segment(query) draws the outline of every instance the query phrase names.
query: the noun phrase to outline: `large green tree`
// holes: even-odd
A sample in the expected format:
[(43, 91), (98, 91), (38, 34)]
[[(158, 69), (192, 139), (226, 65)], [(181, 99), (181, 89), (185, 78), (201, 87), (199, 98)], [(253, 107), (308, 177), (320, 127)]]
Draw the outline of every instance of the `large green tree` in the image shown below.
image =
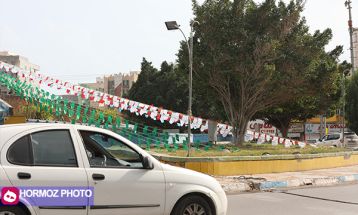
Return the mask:
[[(161, 67), (158, 71), (152, 64), (144, 58), (141, 65), (141, 72), (136, 83), (132, 87), (129, 92), (128, 97), (133, 100), (148, 104), (152, 104), (156, 106), (182, 113), (187, 113), (188, 107), (188, 60), (187, 50), (181, 49), (178, 54), (178, 60), (177, 64), (170, 64), (165, 61), (161, 64)], [(192, 107), (193, 115), (211, 119), (220, 119), (222, 115), (220, 115), (220, 109), (217, 102), (214, 98), (213, 92), (207, 90), (208, 87), (206, 83), (196, 81), (195, 78), (193, 88), (193, 103)], [(174, 125), (164, 124), (148, 119), (127, 115), (135, 120), (151, 125), (166, 128), (174, 128)], [(181, 46), (185, 46), (183, 42)]]
[[(152, 102), (152, 93), (155, 87), (154, 88), (153, 82), (156, 82), (155, 78), (158, 72), (158, 70), (152, 66), (152, 63), (143, 58), (141, 65), (141, 71), (137, 81), (134, 83), (129, 92), (128, 95), (129, 98), (137, 101), (149, 104)], [(145, 87), (145, 91), (141, 89)]]
[[(226, 120), (226, 116), (222, 108), (221, 102), (216, 98), (216, 94), (211, 88), (210, 84), (202, 80), (199, 74), (194, 66), (193, 71), (193, 82), (192, 86), (193, 90), (192, 97), (193, 101), (192, 108), (192, 112), (194, 116), (199, 116), (204, 118), (213, 120), (220, 121)], [(177, 56), (178, 57), (177, 62), (177, 68), (176, 73), (177, 71), (178, 76), (183, 77), (186, 83), (186, 87), (188, 88), (189, 67), (188, 52), (186, 43), (182, 42), (179, 50)], [(186, 109), (188, 106), (188, 90), (185, 93)]]
[(129, 98), (133, 100), (148, 104), (152, 104), (158, 107), (162, 107), (166, 109), (172, 110), (185, 113), (187, 109), (187, 103), (186, 99), (188, 94), (188, 89), (186, 80), (186, 76), (178, 74), (177, 68), (173, 64), (169, 64), (164, 61), (161, 65), (160, 71), (153, 67), (151, 62), (149, 62), (144, 58), (142, 62), (141, 68), (141, 72), (136, 83), (132, 87), (129, 92)]
[[(310, 73), (312, 78), (305, 80), (311, 84), (303, 86), (305, 92), (296, 98), (284, 104), (267, 109), (256, 114), (254, 118), (260, 118), (273, 125), (280, 130), (283, 136), (287, 138), (287, 134), (290, 123), (294, 120), (298, 120), (302, 121), (320, 114), (324, 114), (328, 116), (334, 114), (336, 109), (340, 109), (341, 91), (341, 75), (346, 66), (346, 62), (344, 62), (340, 65), (338, 65), (338, 58), (342, 51), (342, 46), (338, 46), (333, 51), (326, 53), (323, 49), (321, 54), (314, 62), (313, 60)], [(327, 33), (326, 36), (320, 38), (325, 41), (326, 45), (333, 35)]]
[(355, 73), (349, 82), (347, 87), (346, 102), (346, 117), (348, 120), (348, 124), (349, 128), (358, 133), (358, 72), (355, 72)]
[[(186, 113), (188, 107), (187, 104), (188, 87), (187, 80), (187, 76), (181, 73), (176, 65), (170, 64), (165, 61), (161, 64), (161, 68), (159, 70), (152, 65), (152, 63), (143, 58), (141, 65), (141, 71), (137, 81), (130, 90), (128, 95), (129, 99), (143, 103), (183, 113)], [(176, 128), (175, 125), (170, 125), (166, 123), (163, 123), (149, 119), (132, 115), (127, 115), (130, 119), (149, 125), (164, 128)]]
[(312, 63), (322, 52), (326, 43), (322, 38), (330, 34), (330, 30), (310, 34), (304, 19), (300, 15), (303, 9), (303, 0), (291, 1), (288, 5), (281, 1), (267, 0), (261, 3), (256, 3), (251, 0), (207, 0), (201, 5), (193, 1), (195, 18), (198, 23), (194, 25), (195, 36), (194, 45), (194, 69), (200, 81), (208, 84), (215, 94), (214, 99), (220, 101), (226, 115), (225, 119), (234, 127), (233, 133), (237, 144), (242, 143), (248, 122), (257, 112), (291, 101), (306, 92), (304, 85), (311, 84), (306, 80), (317, 74), (312, 73)]

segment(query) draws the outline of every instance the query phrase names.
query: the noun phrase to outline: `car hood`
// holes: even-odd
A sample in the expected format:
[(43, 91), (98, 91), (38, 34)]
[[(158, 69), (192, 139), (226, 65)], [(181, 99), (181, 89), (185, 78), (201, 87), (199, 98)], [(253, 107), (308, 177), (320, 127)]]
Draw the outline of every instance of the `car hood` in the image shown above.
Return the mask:
[(175, 183), (190, 184), (194, 184), (207, 187), (208, 188), (214, 191), (218, 192), (222, 191), (222, 188), (218, 181), (214, 178), (208, 175), (191, 170), (166, 164), (162, 164), (162, 166), (165, 176), (167, 184), (168, 183)]

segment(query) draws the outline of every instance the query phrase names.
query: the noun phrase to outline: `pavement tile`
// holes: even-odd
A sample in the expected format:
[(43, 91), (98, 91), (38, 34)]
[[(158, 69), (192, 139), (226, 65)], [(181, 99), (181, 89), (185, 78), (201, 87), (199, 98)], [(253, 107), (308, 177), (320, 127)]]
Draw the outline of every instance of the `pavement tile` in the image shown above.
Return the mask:
[(249, 175), (233, 176), (217, 176), (215, 177), (222, 185), (225, 191), (229, 193), (232, 192), (245, 192), (261, 190), (268, 190), (273, 189), (294, 187), (307, 186), (327, 186), (334, 185), (342, 183), (351, 182), (358, 182), (358, 165), (354, 165), (356, 166), (343, 167), (328, 169), (312, 170), (308, 171), (296, 172), (286, 172), (282, 173), (262, 174)]

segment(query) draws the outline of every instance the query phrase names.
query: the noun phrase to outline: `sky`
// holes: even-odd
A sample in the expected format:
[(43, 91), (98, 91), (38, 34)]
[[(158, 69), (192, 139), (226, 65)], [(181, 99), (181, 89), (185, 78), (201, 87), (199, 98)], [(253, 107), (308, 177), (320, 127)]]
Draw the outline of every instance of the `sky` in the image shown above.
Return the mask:
[[(158, 69), (164, 60), (171, 62), (176, 61), (176, 54), (179, 48), (179, 42), (183, 39), (183, 35), (178, 31), (167, 31), (164, 22), (176, 20), (186, 35), (189, 36), (189, 23), (193, 16), (191, 5), (191, 0), (50, 0), (0, 0), (1, 9), (0, 40), (0, 51), (10, 51), (28, 58), (32, 62), (41, 67), (41, 73), (64, 80), (74, 82), (94, 82), (96, 77), (116, 73), (126, 73), (130, 71), (139, 71), (143, 56)], [(344, 0), (306, 0), (305, 10), (303, 14), (306, 18), (311, 31), (331, 28), (333, 32), (333, 38), (327, 49), (332, 49), (337, 45), (344, 45), (344, 53), (340, 59), (349, 61), (350, 57), (349, 47), (348, 20), (348, 11), (344, 5)], [(353, 24), (358, 27), (358, 0), (352, 0)]]

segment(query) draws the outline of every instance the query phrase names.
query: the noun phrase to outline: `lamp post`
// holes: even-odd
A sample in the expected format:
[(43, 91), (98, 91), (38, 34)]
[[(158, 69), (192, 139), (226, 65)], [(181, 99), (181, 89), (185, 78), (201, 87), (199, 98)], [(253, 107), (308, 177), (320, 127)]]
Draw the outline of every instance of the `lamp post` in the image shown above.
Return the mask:
[(189, 54), (189, 92), (188, 111), (188, 148), (187, 157), (191, 156), (190, 155), (191, 147), (191, 126), (192, 106), (192, 81), (193, 53), (193, 25), (199, 22), (195, 21), (192, 21), (190, 26), (191, 26), (190, 36), (188, 42), (187, 38), (182, 30), (176, 21), (169, 21), (165, 22), (167, 29), (168, 30), (180, 30), (180, 31), (184, 37), (187, 47)]
[(350, 38), (350, 49), (351, 57), (352, 71), (352, 75), (355, 71), (354, 58), (353, 41), (353, 28), (352, 17), (351, 8), (352, 10), (351, 4), (351, 0), (346, 0), (345, 3), (345, 5), (349, 11), (349, 18), (348, 22)]
[(349, 75), (350, 69), (347, 69), (342, 72), (342, 96), (343, 100), (342, 109), (342, 145), (345, 146), (345, 137), (344, 133), (345, 129), (345, 77)]

